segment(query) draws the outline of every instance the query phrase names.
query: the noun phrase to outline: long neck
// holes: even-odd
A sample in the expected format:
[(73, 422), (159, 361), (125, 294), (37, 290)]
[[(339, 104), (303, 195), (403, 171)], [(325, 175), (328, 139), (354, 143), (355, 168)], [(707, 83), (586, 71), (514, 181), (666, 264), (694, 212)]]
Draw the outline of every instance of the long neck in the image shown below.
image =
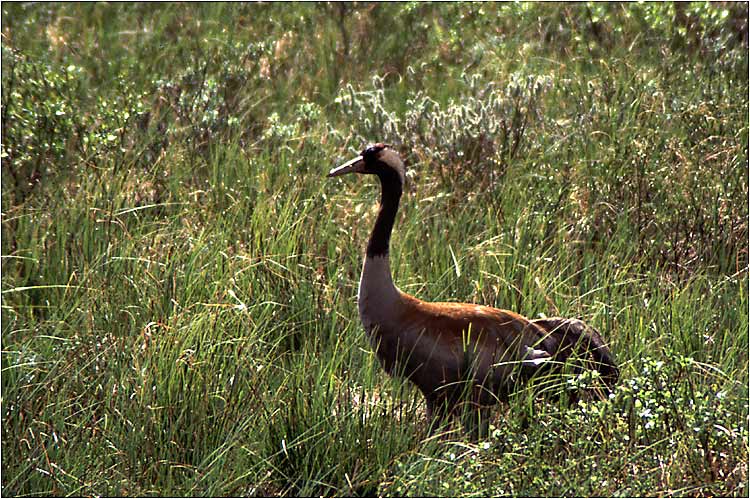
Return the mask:
[(381, 194), (380, 209), (367, 246), (367, 257), (372, 258), (378, 256), (387, 257), (389, 252), (390, 238), (398, 209), (401, 195), (402, 195), (402, 186), (400, 178), (396, 172), (386, 171), (379, 175), (381, 183)]
[(390, 238), (395, 220), (402, 191), (402, 184), (400, 178), (396, 172), (379, 174), (382, 186), (380, 209), (373, 229), (368, 244), (360, 282), (358, 300), (360, 317), (366, 330), (370, 331), (373, 324), (381, 324), (387, 321), (389, 316), (393, 311), (392, 307), (399, 301), (400, 293), (393, 282), (389, 262), (389, 248)]

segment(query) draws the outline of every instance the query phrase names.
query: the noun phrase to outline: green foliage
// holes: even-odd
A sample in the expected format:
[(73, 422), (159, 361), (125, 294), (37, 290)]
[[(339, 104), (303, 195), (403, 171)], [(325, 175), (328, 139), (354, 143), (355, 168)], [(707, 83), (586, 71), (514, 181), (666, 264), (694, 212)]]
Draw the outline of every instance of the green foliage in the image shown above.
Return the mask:
[[(167, 116), (160, 116), (158, 126), (162, 131), (170, 133), (170, 140), (189, 144), (198, 149), (206, 149), (209, 143), (222, 137), (243, 135), (252, 138), (252, 132), (259, 127), (253, 123), (253, 106), (258, 103), (249, 101), (259, 97), (249, 92), (249, 88), (259, 83), (254, 76), (260, 69), (260, 59), (269, 56), (271, 48), (269, 43), (252, 43), (244, 47), (237, 43), (208, 54), (201, 54), (203, 60), (198, 60), (174, 78), (155, 82), (157, 99), (153, 106)], [(240, 132), (240, 124), (244, 130)]]
[[(545, 87), (549, 86), (549, 79), (531, 76), (523, 78), (517, 74), (512, 74), (507, 85), (498, 90), (493, 82), (482, 84), (480, 75), (469, 76), (461, 75), (467, 89), (459, 95), (458, 103), (452, 99), (444, 109), (438, 102), (420, 92), (406, 101), (402, 117), (386, 103), (386, 91), (383, 78), (374, 76), (372, 91), (357, 91), (349, 84), (336, 99), (345, 114), (353, 118), (358, 131), (358, 138), (362, 143), (379, 134), (382, 139), (410, 152), (413, 157), (429, 162), (426, 166), (436, 168), (446, 188), (461, 179), (475, 184), (488, 175), (494, 181), (502, 180), (510, 162), (523, 151), (524, 134), (531, 123), (540, 117), (538, 102)], [(414, 74), (415, 70), (409, 66), (407, 73)]]
[[(748, 467), (748, 152), (747, 5), (742, 3), (408, 4), (147, 4), (3, 3), (2, 50), (2, 493), (6, 495), (141, 495), (554, 496), (747, 495)], [(481, 302), (532, 316), (580, 316), (602, 332), (620, 363), (623, 377), (609, 400), (579, 402), (535, 397), (536, 384), (494, 410), (490, 437), (473, 443), (455, 425), (436, 438), (426, 435), (423, 401), (412, 386), (384, 375), (358, 323), (355, 298), (363, 244), (373, 221), (378, 188), (368, 179), (325, 180), (327, 169), (371, 141), (390, 141), (408, 161), (410, 179), (393, 240), (392, 265), (399, 287), (424, 299)], [(547, 385), (560, 392), (597, 381), (586, 373)]]
[(3, 45), (3, 66), (9, 69), (4, 80), (2, 101), (3, 123), (2, 169), (5, 198), (2, 206), (9, 208), (24, 201), (28, 194), (40, 183), (64, 181), (77, 175), (85, 175), (87, 170), (104, 166), (103, 160), (122, 163), (141, 151), (139, 142), (144, 138), (141, 128), (146, 114), (142, 93), (136, 91), (123, 74), (113, 93), (94, 96), (87, 95), (87, 78), (81, 66), (39, 62), (19, 51)]

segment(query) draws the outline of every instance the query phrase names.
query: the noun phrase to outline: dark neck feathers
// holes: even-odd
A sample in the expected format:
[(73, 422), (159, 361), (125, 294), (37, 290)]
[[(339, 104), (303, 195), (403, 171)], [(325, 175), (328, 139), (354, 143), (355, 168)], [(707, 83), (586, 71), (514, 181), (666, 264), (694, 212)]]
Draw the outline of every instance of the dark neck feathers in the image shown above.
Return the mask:
[(393, 227), (398, 209), (403, 187), (400, 175), (394, 170), (389, 167), (378, 172), (378, 176), (381, 183), (381, 196), (380, 207), (378, 215), (368, 243), (366, 253), (367, 257), (384, 256), (388, 256), (390, 239)]

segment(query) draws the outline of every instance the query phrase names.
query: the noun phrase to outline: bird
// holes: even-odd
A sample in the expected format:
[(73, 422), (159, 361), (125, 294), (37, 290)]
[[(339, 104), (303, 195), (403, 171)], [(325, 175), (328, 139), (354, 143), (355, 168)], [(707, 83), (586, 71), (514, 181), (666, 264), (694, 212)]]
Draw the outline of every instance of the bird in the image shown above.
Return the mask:
[[(515, 312), (477, 304), (423, 301), (400, 290), (394, 283), (389, 259), (390, 241), (406, 180), (406, 166), (393, 146), (377, 143), (368, 146), (356, 157), (330, 170), (327, 177), (336, 177), (349, 174), (375, 175), (380, 181), (381, 193), (378, 214), (367, 243), (357, 297), (359, 317), (381, 366), (389, 375), (407, 378), (420, 390), (425, 400), (430, 434), (451, 416), (463, 417), (465, 424), (470, 413), (468, 429), (475, 437), (487, 432), (490, 407), (499, 402), (508, 402), (510, 394), (538, 373), (551, 372), (575, 358), (586, 359), (586, 365), (598, 371), (607, 388), (612, 389), (619, 377), (619, 370), (611, 352), (597, 330), (580, 320), (556, 317), (531, 320)], [(580, 373), (584, 368), (580, 366), (573, 371)]]

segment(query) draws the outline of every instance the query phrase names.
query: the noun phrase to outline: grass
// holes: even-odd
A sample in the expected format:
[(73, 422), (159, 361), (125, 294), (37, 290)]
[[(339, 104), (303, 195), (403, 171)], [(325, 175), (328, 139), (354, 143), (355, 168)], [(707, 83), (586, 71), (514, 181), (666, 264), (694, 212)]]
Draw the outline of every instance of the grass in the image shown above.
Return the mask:
[[(748, 495), (748, 69), (746, 4), (500, 4), (164, 5), (98, 4), (2, 4), (2, 494), (10, 496), (120, 495), (647, 496)], [(520, 393), (495, 411), (489, 438), (473, 443), (458, 431), (440, 439), (426, 436), (423, 401), (413, 387), (384, 375), (357, 320), (356, 289), (365, 241), (373, 221), (379, 188), (369, 179), (325, 180), (327, 170), (371, 141), (391, 141), (408, 160), (409, 180), (393, 240), (392, 265), (399, 287), (424, 299), (483, 302), (533, 316), (580, 316), (602, 332), (620, 363), (623, 377), (610, 400), (567, 406)]]

